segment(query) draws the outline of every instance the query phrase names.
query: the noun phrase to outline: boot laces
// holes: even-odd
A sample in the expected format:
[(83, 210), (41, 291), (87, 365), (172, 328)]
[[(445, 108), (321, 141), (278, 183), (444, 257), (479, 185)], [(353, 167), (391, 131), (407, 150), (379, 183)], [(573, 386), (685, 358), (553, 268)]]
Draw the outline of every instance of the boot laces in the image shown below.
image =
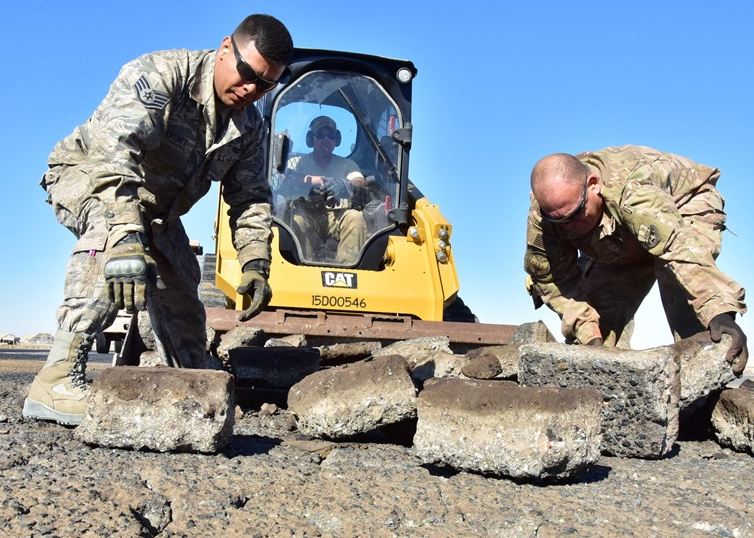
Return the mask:
[(69, 372), (69, 377), (71, 378), (73, 386), (83, 389), (88, 389), (86, 377), (86, 366), (88, 359), (88, 354), (92, 346), (95, 337), (91, 335), (84, 335), (78, 347), (74, 363)]

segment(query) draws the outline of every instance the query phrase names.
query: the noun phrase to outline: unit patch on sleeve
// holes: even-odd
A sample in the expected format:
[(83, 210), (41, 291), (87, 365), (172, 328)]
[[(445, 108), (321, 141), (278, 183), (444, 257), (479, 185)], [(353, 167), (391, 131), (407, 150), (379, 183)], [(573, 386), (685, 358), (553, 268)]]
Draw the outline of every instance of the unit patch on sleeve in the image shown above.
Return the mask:
[(530, 249), (526, 251), (525, 262), (525, 270), (533, 277), (541, 281), (545, 282), (549, 281), (551, 277), (550, 273), (551, 269), (549, 260), (547, 258), (543, 253)]
[(642, 223), (639, 227), (637, 235), (637, 238), (647, 250), (650, 250), (659, 244), (661, 237), (658, 228), (653, 224), (646, 225)]
[(146, 75), (142, 75), (138, 80), (134, 86), (138, 97), (145, 107), (156, 110), (162, 109), (169, 102), (170, 98), (169, 94), (159, 91), (153, 89)]

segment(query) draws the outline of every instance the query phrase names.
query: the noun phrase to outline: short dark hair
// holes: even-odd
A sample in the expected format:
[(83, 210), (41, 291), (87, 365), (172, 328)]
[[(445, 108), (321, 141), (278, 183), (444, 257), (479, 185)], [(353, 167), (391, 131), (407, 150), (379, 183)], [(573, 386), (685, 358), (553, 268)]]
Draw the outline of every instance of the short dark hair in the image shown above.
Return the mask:
[(233, 33), (236, 39), (245, 43), (253, 42), (257, 50), (264, 59), (271, 63), (286, 66), (292, 61), (294, 47), (292, 38), (286, 26), (273, 16), (262, 14), (255, 14), (249, 16), (242, 21)]

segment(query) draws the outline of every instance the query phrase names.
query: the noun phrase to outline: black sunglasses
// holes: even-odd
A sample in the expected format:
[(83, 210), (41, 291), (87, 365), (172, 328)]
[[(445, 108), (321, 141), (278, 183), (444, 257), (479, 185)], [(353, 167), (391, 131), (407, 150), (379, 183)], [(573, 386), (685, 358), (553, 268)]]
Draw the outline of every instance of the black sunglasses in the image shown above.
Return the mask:
[(258, 74), (246, 61), (241, 55), (232, 35), (230, 37), (237, 63), (237, 70), (242, 79), (249, 84), (255, 84), (260, 91), (264, 92), (268, 92), (275, 88), (278, 84), (276, 81), (267, 80)]
[(588, 182), (588, 178), (587, 176), (581, 196), (579, 204), (576, 209), (566, 216), (561, 218), (552, 218), (547, 215), (540, 209), (540, 216), (546, 221), (555, 224), (563, 224), (571, 222), (579, 218), (584, 210), (587, 196)]

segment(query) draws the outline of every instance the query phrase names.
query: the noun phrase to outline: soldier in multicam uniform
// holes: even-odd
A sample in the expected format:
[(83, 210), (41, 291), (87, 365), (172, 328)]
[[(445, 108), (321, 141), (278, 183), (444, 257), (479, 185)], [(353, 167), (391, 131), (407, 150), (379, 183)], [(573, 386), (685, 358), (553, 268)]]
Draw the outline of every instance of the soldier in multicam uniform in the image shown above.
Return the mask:
[(721, 171), (694, 162), (686, 158), (645, 147), (626, 145), (576, 155), (554, 154), (541, 159), (534, 167), (531, 177), (531, 205), (528, 219), (526, 256), (527, 288), (538, 308), (545, 303), (561, 317), (563, 334), (567, 343), (628, 347), (635, 313), (653, 285), (657, 280), (667, 319), (676, 341), (708, 329), (713, 341), (719, 341), (723, 333), (731, 335), (732, 343), (726, 357), (737, 374), (743, 373), (748, 357), (746, 337), (735, 321), (735, 314), (745, 314), (745, 290), (717, 268), (715, 261), (720, 252), (726, 218), (723, 199), (715, 186)]
[(85, 374), (86, 357), (96, 334), (112, 323), (119, 309), (148, 311), (161, 360), (171, 366), (198, 368), (205, 367), (205, 312), (197, 293), (201, 273), (180, 219), (210, 188), (213, 181), (221, 182), (223, 195), (228, 204), (235, 247), (244, 272), (238, 292), (251, 295), (251, 306), (240, 315), (242, 320), (253, 317), (267, 305), (272, 295), (268, 283), (271, 227), (271, 192), (264, 172), (265, 126), (255, 107), (248, 106), (274, 87), (293, 55), (293, 42), (284, 24), (268, 15), (250, 15), (222, 42), (219, 50), (170, 50), (147, 54), (125, 65), (91, 118), (53, 148), (42, 183), (58, 220), (78, 237), (66, 272), (64, 300), (57, 313), (57, 333), (47, 361), (32, 383), (23, 408), (23, 416), (77, 425), (85, 414), (87, 389)]

